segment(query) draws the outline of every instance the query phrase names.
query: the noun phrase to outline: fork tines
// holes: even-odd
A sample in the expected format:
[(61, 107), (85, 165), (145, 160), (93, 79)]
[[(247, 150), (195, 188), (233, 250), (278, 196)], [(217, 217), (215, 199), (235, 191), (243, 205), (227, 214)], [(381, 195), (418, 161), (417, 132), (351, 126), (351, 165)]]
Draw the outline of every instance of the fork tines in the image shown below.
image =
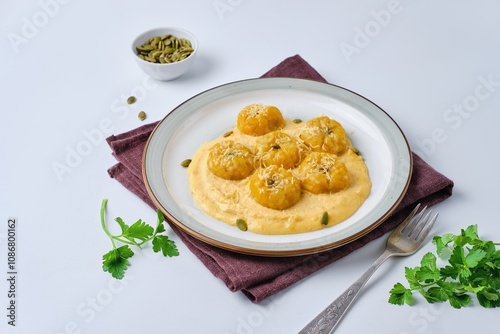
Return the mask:
[(402, 227), (400, 233), (405, 234), (409, 237), (413, 235), (415, 240), (422, 238), (425, 238), (433, 226), (438, 216), (438, 212), (429, 220), (432, 213), (432, 209), (427, 211), (427, 205), (417, 214), (416, 213), (420, 206), (420, 202), (405, 220), (401, 227)]

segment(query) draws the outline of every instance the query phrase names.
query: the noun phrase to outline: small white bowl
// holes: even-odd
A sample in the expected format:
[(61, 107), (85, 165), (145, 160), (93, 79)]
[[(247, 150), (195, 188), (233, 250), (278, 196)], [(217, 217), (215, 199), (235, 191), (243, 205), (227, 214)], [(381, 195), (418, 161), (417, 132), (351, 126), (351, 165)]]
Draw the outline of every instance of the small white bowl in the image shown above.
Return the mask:
[[(132, 44), (132, 49), (133, 55), (137, 64), (145, 73), (158, 80), (165, 81), (173, 80), (185, 74), (191, 67), (194, 62), (198, 49), (198, 42), (195, 36), (190, 32), (183, 29), (171, 27), (166, 27), (164, 28), (157, 28), (146, 31), (135, 38)], [(152, 37), (162, 36), (170, 34), (178, 38), (183, 38), (189, 40), (194, 50), (188, 57), (183, 60), (172, 63), (154, 63), (141, 59), (138, 55), (136, 48), (142, 45)]]

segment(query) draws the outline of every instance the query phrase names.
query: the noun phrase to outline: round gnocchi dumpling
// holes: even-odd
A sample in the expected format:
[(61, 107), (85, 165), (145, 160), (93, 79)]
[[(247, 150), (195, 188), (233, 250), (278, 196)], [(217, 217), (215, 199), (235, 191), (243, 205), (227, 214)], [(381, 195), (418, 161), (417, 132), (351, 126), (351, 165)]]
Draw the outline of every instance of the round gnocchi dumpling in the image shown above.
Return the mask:
[(255, 159), (253, 154), (249, 148), (240, 143), (235, 142), (231, 140), (227, 140), (218, 143), (211, 147), (209, 151), (207, 162), (208, 169), (217, 176), (229, 180), (240, 180), (249, 176), (255, 169), (254, 161)]
[(276, 130), (282, 129), (285, 125), (285, 121), (280, 110), (274, 106), (269, 106), (261, 104), (250, 104), (240, 111), (237, 118), (237, 127), (242, 133), (253, 136), (260, 136)]
[(304, 127), (299, 136), (309, 148), (310, 147), (312, 151), (319, 152), (326, 152), (336, 154), (340, 154), (345, 151), (349, 143), (347, 135), (342, 125), (338, 122), (326, 116), (322, 116), (310, 120), (306, 122)]
[(350, 184), (350, 174), (346, 166), (343, 162), (339, 161), (337, 156), (333, 154), (321, 152), (312, 152), (303, 160), (298, 169), (298, 173), (301, 180), (302, 188), (314, 194), (336, 192), (348, 188)]
[(254, 151), (257, 158), (260, 162), (262, 166), (276, 165), (287, 169), (294, 168), (301, 161), (301, 150), (296, 139), (289, 135), (281, 131), (274, 131), (261, 137), (259, 141), (256, 143)]
[(283, 210), (291, 207), (297, 203), (301, 197), (301, 189), (300, 180), (287, 169), (274, 165), (270, 165), (270, 166), (257, 169), (250, 179), (250, 190), (253, 197), (259, 204), (272, 209)]

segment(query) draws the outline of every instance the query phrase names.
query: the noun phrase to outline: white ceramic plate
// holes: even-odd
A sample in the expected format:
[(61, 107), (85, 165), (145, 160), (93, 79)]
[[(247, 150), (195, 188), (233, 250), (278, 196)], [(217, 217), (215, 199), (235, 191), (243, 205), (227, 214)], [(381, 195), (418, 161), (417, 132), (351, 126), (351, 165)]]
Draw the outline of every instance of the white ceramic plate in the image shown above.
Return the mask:
[[(334, 248), (350, 242), (364, 235), (379, 225), (391, 214), (406, 192), (412, 172), (412, 155), (406, 139), (399, 127), (382, 109), (362, 96), (340, 87), (308, 80), (283, 78), (267, 78), (239, 81), (219, 86), (195, 96), (178, 106), (161, 121), (150, 136), (143, 157), (143, 174), (146, 187), (153, 201), (174, 224), (189, 234), (210, 244), (241, 253), (269, 256), (285, 256), (307, 254)], [(179, 166), (182, 161), (193, 156), (203, 142), (211, 141), (235, 126), (237, 115), (242, 108), (252, 102), (278, 106), (285, 118), (306, 120), (322, 115), (338, 120), (344, 127), (355, 147), (359, 148), (367, 166), (372, 183), (371, 193), (359, 210), (347, 220), (337, 225), (319, 231), (288, 235), (261, 235), (242, 231), (208, 216), (195, 205), (190, 192), (186, 168)]]

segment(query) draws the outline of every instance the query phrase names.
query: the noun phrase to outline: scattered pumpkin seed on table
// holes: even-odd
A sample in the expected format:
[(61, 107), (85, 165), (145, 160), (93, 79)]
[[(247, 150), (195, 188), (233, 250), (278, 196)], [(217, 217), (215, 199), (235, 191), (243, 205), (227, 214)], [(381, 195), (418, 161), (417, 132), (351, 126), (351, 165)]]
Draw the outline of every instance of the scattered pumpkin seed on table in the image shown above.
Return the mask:
[(178, 38), (170, 34), (162, 36), (150, 37), (143, 45), (136, 47), (138, 57), (146, 61), (154, 63), (174, 63), (185, 59), (191, 55), (194, 51), (194, 49), (190, 41), (184, 38)]
[(142, 121), (146, 119), (147, 116), (145, 112), (144, 111), (140, 111), (138, 114), (138, 118)]
[(132, 104), (136, 102), (137, 100), (135, 96), (131, 96), (127, 99), (127, 103), (130, 104)]

